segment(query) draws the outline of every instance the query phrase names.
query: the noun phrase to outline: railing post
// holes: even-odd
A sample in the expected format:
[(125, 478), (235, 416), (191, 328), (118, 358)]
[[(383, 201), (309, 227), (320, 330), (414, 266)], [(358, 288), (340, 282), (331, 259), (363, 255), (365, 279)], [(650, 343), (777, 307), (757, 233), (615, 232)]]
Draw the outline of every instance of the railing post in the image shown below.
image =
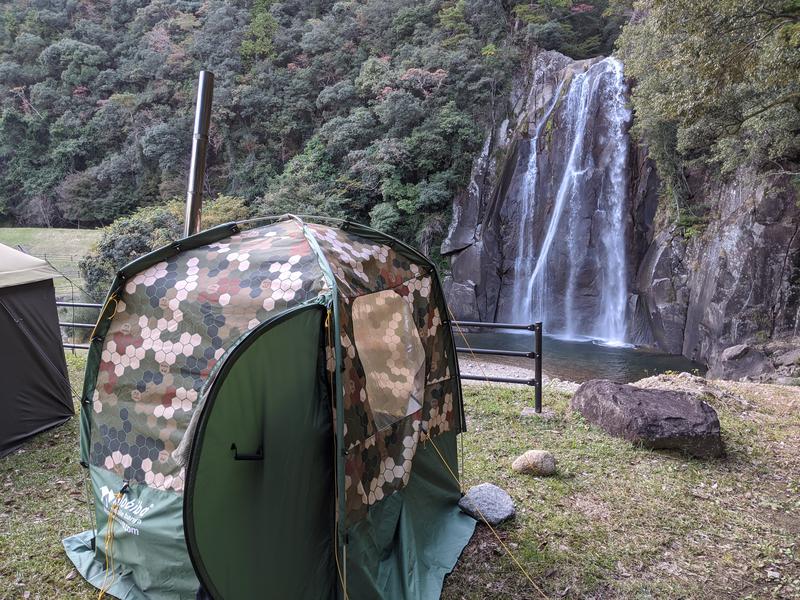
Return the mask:
[(214, 74), (208, 71), (201, 71), (199, 76), (193, 135), (192, 150), (186, 204), (184, 236), (189, 236), (199, 232), (201, 227), (202, 195), (205, 171), (206, 156), (213, 94)]
[[(75, 302), (74, 293), (74, 286), (70, 279), (71, 295), (71, 301), (73, 302), (72, 311), (72, 321), (75, 322), (76, 320), (75, 315), (75, 311), (74, 300)], [(77, 343), (76, 334), (76, 328), (72, 328), (72, 343), (73, 345)], [(72, 352), (73, 356), (75, 354), (75, 350), (73, 347)]]
[(521, 330), (534, 333), (534, 349), (526, 351), (507, 350), (478, 348), (472, 348), (467, 341), (466, 347), (455, 347), (456, 353), (468, 353), (472, 355), (490, 355), (534, 358), (534, 377), (525, 379), (509, 377), (497, 377), (459, 374), (461, 379), (526, 385), (535, 387), (534, 394), (535, 405), (534, 409), (536, 413), (542, 413), (542, 345), (543, 327), (541, 322), (521, 324), (509, 323), (494, 323), (452, 320), (447, 322), (450, 326), (452, 336), (452, 325), (456, 325), (466, 342), (466, 338), (461, 330), (462, 326), (479, 328)]
[(542, 413), (542, 323), (538, 321), (535, 325), (535, 377), (536, 381), (535, 394), (535, 402), (534, 409), (536, 413)]

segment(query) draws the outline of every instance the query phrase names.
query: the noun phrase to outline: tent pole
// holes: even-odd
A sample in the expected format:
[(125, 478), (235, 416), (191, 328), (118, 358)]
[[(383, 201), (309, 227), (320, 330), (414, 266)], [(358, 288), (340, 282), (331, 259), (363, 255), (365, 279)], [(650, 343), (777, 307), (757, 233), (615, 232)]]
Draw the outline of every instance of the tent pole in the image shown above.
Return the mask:
[(201, 71), (199, 75), (194, 124), (191, 159), (186, 202), (184, 237), (200, 232), (201, 227), (202, 195), (205, 172), (205, 167), (214, 83), (214, 74), (209, 71)]

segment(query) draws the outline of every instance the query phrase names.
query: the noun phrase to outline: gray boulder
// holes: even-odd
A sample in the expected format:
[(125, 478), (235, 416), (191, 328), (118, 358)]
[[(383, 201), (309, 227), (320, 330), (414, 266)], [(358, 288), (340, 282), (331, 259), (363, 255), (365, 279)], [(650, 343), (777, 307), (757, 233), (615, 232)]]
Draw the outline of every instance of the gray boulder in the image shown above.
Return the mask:
[(459, 502), (459, 506), (462, 511), (481, 522), (485, 519), (490, 525), (495, 526), (515, 516), (515, 508), (513, 500), (507, 492), (492, 483), (483, 483), (471, 488)]
[(762, 351), (744, 344), (738, 344), (725, 349), (711, 367), (706, 376), (711, 379), (720, 379), (739, 380), (746, 377), (757, 378), (763, 375), (771, 373), (774, 369), (770, 361)]
[(774, 364), (779, 367), (792, 367), (800, 364), (800, 348), (796, 348), (782, 353), (773, 358)]
[(720, 432), (720, 423), (715, 410), (698, 395), (687, 392), (671, 391), (639, 388), (631, 385), (615, 383), (607, 380), (591, 380), (584, 383), (573, 396), (571, 403), (572, 409), (582, 414), (587, 420), (600, 427), (609, 434), (652, 449), (677, 449), (702, 458), (717, 457), (724, 453)]

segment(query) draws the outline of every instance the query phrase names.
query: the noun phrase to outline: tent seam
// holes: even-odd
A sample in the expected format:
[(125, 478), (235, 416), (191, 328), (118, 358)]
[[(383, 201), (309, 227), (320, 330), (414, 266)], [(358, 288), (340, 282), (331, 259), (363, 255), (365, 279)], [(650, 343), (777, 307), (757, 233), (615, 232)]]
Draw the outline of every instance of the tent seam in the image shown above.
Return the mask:
[(335, 364), (334, 375), (336, 399), (336, 419), (335, 426), (337, 481), (340, 491), (337, 495), (338, 503), (336, 520), (338, 524), (337, 555), (341, 546), (344, 565), (344, 581), (340, 582), (346, 600), (347, 595), (346, 590), (346, 543), (347, 537), (346, 510), (345, 455), (347, 451), (344, 446), (344, 410), (343, 385), (340, 368), (342, 361), (341, 334), (338, 298), (339, 294), (337, 282), (330, 264), (313, 233), (302, 219), (294, 214), (289, 216), (295, 220), (320, 264), (331, 288), (331, 305), (333, 317), (334, 337), (334, 350)]

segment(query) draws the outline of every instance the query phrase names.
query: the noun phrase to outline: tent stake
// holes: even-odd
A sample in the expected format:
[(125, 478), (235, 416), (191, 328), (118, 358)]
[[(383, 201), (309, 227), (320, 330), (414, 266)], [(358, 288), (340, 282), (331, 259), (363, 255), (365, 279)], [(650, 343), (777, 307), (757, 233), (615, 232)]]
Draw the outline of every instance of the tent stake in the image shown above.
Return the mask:
[(186, 237), (199, 232), (201, 228), (202, 194), (205, 172), (206, 155), (208, 143), (208, 136), (213, 95), (214, 77), (213, 73), (209, 71), (201, 71), (199, 75), (194, 124), (191, 159), (186, 204), (184, 236)]

